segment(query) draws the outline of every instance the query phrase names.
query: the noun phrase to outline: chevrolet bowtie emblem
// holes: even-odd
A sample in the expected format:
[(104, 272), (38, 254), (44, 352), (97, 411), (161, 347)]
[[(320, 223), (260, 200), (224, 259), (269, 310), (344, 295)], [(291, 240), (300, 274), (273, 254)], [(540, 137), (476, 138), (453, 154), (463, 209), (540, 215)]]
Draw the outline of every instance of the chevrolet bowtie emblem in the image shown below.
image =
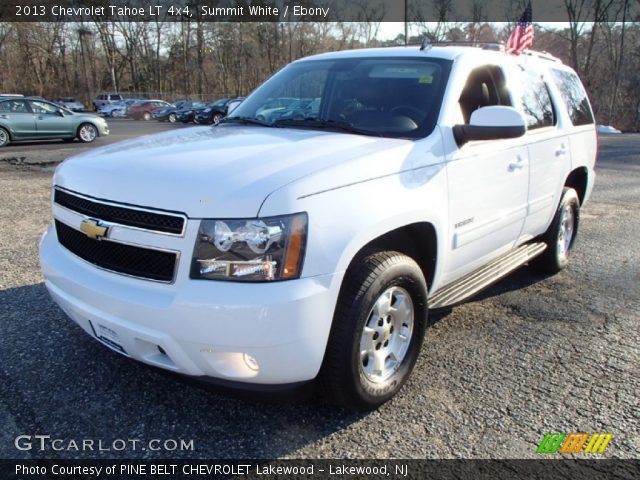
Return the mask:
[(107, 235), (109, 227), (100, 225), (98, 221), (94, 220), (83, 220), (80, 225), (80, 231), (90, 238), (94, 239), (99, 240)]

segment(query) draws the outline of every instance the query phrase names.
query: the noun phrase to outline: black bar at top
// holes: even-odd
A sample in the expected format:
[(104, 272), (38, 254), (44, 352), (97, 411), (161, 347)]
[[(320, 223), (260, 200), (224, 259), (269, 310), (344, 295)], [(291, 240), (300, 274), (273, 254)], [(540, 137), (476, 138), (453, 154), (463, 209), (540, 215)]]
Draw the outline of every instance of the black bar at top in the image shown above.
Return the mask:
[[(0, 22), (51, 22), (55, 21), (72, 22), (106, 22), (111, 21), (142, 22), (321, 22), (516, 22), (524, 10), (527, 0), (451, 0), (447, 2), (435, 0), (208, 0), (30, 0), (7, 0), (0, 2)], [(601, 21), (618, 22), (623, 20), (622, 0), (613, 0), (605, 11), (595, 9), (596, 0), (580, 0), (580, 9), (574, 8), (571, 17), (564, 0), (533, 0), (533, 22)], [(625, 21), (640, 21), (640, 2), (630, 1), (624, 17)]]

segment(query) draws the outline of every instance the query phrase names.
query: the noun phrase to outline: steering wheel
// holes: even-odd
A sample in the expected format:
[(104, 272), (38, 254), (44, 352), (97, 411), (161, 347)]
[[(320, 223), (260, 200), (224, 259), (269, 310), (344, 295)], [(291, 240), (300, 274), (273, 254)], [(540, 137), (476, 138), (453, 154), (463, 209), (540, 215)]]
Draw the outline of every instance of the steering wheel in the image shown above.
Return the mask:
[(424, 117), (424, 112), (423, 112), (415, 107), (408, 105), (399, 105), (390, 109), (389, 112), (399, 115), (403, 115), (407, 116), (417, 124), (421, 122)]

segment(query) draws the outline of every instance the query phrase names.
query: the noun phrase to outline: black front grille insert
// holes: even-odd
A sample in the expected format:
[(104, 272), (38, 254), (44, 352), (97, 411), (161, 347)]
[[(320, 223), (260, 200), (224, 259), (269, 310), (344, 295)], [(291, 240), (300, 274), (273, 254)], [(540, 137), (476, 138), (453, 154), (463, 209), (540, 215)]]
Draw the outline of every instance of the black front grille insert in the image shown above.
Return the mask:
[(87, 216), (114, 223), (145, 229), (162, 232), (176, 234), (182, 234), (184, 223), (184, 218), (165, 214), (145, 211), (99, 203), (56, 189), (54, 195), (54, 202), (71, 210)]
[(155, 250), (113, 242), (108, 240), (95, 240), (88, 237), (79, 231), (57, 220), (55, 222), (58, 240), (60, 244), (79, 257), (99, 267), (124, 274), (153, 280), (169, 282), (173, 280), (177, 257), (176, 253)]

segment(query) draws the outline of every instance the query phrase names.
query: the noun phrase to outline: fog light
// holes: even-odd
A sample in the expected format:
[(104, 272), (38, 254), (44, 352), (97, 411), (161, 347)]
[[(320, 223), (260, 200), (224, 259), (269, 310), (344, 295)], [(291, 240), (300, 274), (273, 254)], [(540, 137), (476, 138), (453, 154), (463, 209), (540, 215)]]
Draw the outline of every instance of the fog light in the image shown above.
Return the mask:
[(245, 353), (243, 353), (243, 357), (244, 361), (248, 368), (249, 368), (254, 371), (259, 371), (259, 367), (258, 363), (255, 358)]

